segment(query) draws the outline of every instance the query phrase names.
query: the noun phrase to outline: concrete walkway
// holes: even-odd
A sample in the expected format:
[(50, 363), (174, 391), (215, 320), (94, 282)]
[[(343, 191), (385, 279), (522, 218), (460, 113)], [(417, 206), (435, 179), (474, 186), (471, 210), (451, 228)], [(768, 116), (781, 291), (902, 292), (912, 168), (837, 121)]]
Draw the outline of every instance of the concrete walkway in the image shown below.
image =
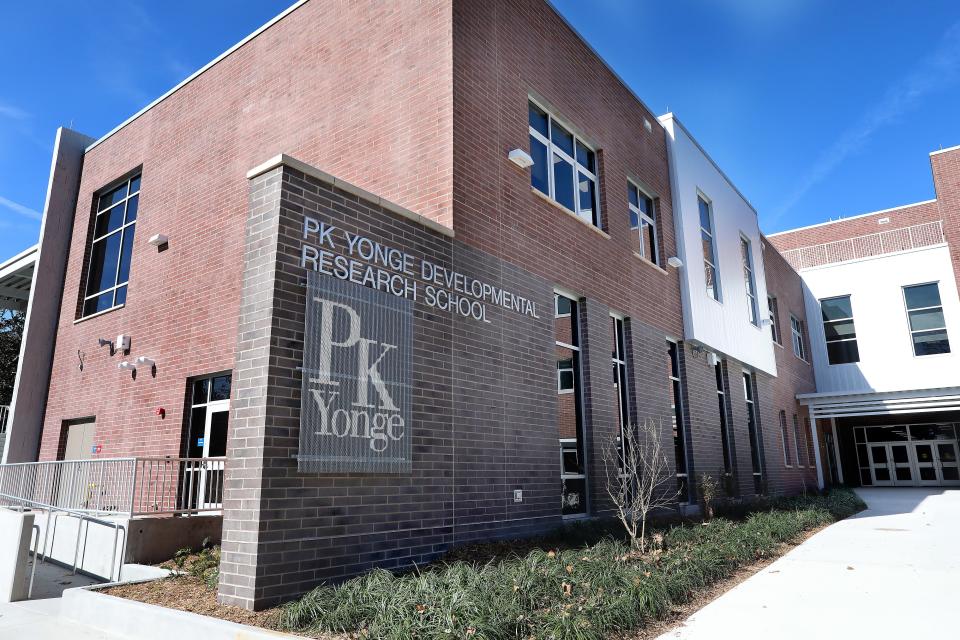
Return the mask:
[(957, 637), (956, 607), (960, 578), (960, 489), (858, 489), (869, 509), (856, 516), (832, 525), (691, 616), (683, 624), (658, 639), (712, 640), (734, 638), (740, 640), (834, 638), (936, 638)]
[(89, 628), (59, 617), (61, 598), (53, 598), (12, 603), (0, 603), (0, 640), (121, 640), (120, 637)]

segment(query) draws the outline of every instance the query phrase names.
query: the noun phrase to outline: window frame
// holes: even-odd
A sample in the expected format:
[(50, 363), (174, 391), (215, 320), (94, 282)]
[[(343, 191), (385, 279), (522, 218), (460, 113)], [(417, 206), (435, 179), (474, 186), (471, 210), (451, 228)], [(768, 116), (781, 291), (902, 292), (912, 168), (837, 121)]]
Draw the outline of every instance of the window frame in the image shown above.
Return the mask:
[(750, 440), (752, 473), (755, 495), (763, 495), (763, 456), (759, 420), (756, 401), (754, 383), (754, 375), (752, 371), (744, 370), (742, 378), (748, 421), (748, 436)]
[[(548, 164), (547, 173), (548, 194), (533, 185), (531, 174), (531, 189), (541, 194), (558, 206), (577, 217), (582, 221), (602, 230), (601, 217), (599, 167), (599, 155), (596, 148), (575, 132), (574, 128), (561, 119), (556, 117), (551, 111), (528, 95), (528, 134), (546, 147)], [(571, 209), (557, 199), (554, 173), (552, 160), (554, 152), (572, 167), (573, 180), (574, 208)], [(593, 182), (595, 199), (592, 219), (588, 220), (581, 210), (577, 175), (582, 173)], [(553, 125), (554, 121), (571, 135), (573, 142), (573, 157), (552, 141)], [(547, 116), (547, 137), (529, 123), (529, 114), (531, 106), (535, 107)], [(593, 172), (576, 158), (578, 143), (585, 147), (593, 156), (595, 168)]]
[(779, 314), (778, 301), (776, 296), (768, 294), (768, 311), (771, 324), (771, 338), (773, 342), (779, 346), (783, 346), (782, 341), (782, 335), (779, 322)]
[(790, 314), (791, 330), (791, 337), (794, 355), (803, 361), (808, 362), (807, 358), (806, 345), (804, 338), (804, 332), (803, 321), (798, 318), (792, 313)]
[[(87, 243), (86, 268), (80, 293), (79, 312), (76, 320), (83, 320), (124, 306), (129, 292), (130, 271), (134, 249), (136, 225), (140, 217), (139, 202), (142, 191), (142, 167), (138, 167), (121, 178), (96, 191), (93, 195), (90, 226)], [(94, 270), (95, 246), (115, 235), (119, 235), (119, 243), (111, 286), (89, 293)], [(123, 217), (119, 226), (98, 236), (97, 227), (101, 215), (105, 215), (121, 206), (123, 207)], [(122, 199), (100, 210), (100, 199), (123, 186), (127, 187), (126, 192)], [(86, 307), (88, 302), (110, 293), (112, 304), (105, 308), (87, 312)], [(124, 243), (127, 232), (131, 234), (126, 279), (120, 282), (120, 270), (124, 260)], [(137, 211), (132, 220), (127, 220), (129, 203), (135, 196), (137, 201)], [(119, 289), (125, 289), (122, 302), (117, 302)], [(137, 181), (137, 191), (131, 191), (133, 181)]]
[(734, 464), (735, 455), (730, 445), (729, 434), (729, 426), (727, 418), (727, 412), (728, 408), (723, 361), (718, 358), (714, 368), (719, 411), (720, 415), (720, 434), (722, 442), (722, 452), (724, 460), (724, 471), (725, 475), (732, 475), (734, 471), (735, 463)]
[[(852, 293), (819, 299), (818, 302), (821, 312), (821, 317), (824, 334), (824, 341), (827, 354), (827, 363), (831, 366), (837, 366), (858, 363), (860, 358), (855, 322), (853, 314)], [(850, 317), (827, 319), (823, 309), (823, 303), (847, 299), (847, 304), (850, 308)], [(855, 351), (855, 359), (838, 362), (834, 362), (831, 356), (830, 344), (836, 344), (841, 342), (853, 342), (853, 346)], [(832, 339), (827, 336), (827, 325), (849, 322), (852, 329), (852, 338), (838, 338)]]
[(681, 343), (668, 338), (666, 341), (669, 364), (668, 376), (674, 401), (672, 406), (673, 418), (676, 424), (676, 431), (677, 435), (674, 439), (674, 453), (675, 462), (683, 460), (683, 470), (675, 469), (678, 490), (677, 494), (678, 504), (687, 505), (691, 503), (691, 494), (689, 480), (689, 465), (687, 441), (683, 419), (683, 401), (682, 397), (683, 381), (680, 360)]
[[(949, 355), (952, 351), (949, 338), (949, 332), (947, 328), (946, 315), (943, 304), (942, 296), (939, 287), (939, 281), (931, 281), (901, 286), (901, 294), (903, 299), (907, 322), (908, 333), (910, 337), (911, 349), (914, 357), (926, 358), (927, 357)], [(911, 309), (907, 300), (907, 289), (919, 287), (929, 286), (933, 285), (936, 289), (938, 299), (940, 304), (926, 307), (918, 307)], [(947, 345), (947, 350), (942, 352), (937, 353), (917, 354), (916, 349), (917, 345), (915, 336), (918, 334), (925, 334), (942, 331)], [(943, 319), (943, 328), (913, 330), (911, 322), (910, 312), (937, 310), (938, 308)]]
[[(712, 201), (698, 189), (697, 193), (698, 201), (698, 222), (700, 234), (700, 243), (702, 247), (705, 234), (709, 238), (710, 254), (709, 259), (704, 253), (703, 258), (705, 285), (707, 296), (719, 303), (723, 304), (723, 296), (719, 266), (719, 261), (716, 244), (717, 244), (716, 227)], [(710, 224), (710, 229), (704, 229), (700, 207), (701, 203), (706, 206), (708, 220)], [(713, 271), (713, 289), (712, 293), (706, 274), (708, 265)]]
[[(639, 225), (635, 228), (639, 242), (639, 251), (635, 251), (640, 257), (655, 265), (660, 266), (659, 232), (657, 224), (658, 217), (657, 206), (657, 198), (651, 195), (643, 188), (638, 185), (632, 180), (628, 179), (628, 210), (630, 214), (636, 214)], [(645, 255), (644, 246), (644, 223), (651, 228), (653, 236), (652, 245), (653, 259)], [(652, 215), (642, 212), (638, 205), (634, 205), (630, 197), (632, 192), (636, 192), (638, 204), (641, 198), (649, 201)], [(634, 228), (630, 227), (633, 233)]]
[(805, 460), (806, 456), (801, 456), (801, 429), (798, 416), (795, 412), (792, 416), (794, 435), (794, 447), (796, 455), (797, 467), (801, 468), (810, 464)]
[(748, 319), (753, 326), (760, 327), (760, 319), (757, 295), (756, 278), (752, 252), (752, 243), (742, 232), (740, 235), (740, 251), (748, 304)]

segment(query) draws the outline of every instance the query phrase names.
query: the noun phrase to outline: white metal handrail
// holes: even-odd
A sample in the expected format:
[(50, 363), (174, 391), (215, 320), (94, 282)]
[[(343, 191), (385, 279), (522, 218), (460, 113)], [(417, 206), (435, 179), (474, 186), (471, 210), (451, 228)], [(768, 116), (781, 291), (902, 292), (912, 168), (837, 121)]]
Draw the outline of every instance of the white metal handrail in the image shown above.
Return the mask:
[(0, 434), (6, 433), (7, 424), (9, 417), (10, 411), (10, 407), (7, 405), (0, 405)]
[(165, 514), (173, 515), (216, 512), (222, 510), (223, 477), (226, 458), (135, 458), (131, 457), (21, 463), (0, 465), (0, 502), (11, 505), (30, 506), (41, 505), (50, 509), (69, 510), (93, 514), (124, 514), (128, 515)]
[(782, 252), (785, 259), (797, 270), (911, 250), (944, 243), (942, 224), (940, 220), (845, 239), (787, 250)]

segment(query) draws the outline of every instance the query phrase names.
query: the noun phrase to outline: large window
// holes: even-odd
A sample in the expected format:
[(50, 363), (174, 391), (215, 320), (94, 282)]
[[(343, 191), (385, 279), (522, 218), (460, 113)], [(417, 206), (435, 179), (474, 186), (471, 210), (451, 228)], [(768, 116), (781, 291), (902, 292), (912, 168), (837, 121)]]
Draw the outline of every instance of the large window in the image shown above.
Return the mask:
[(750, 441), (753, 483), (755, 494), (759, 495), (763, 493), (762, 465), (762, 456), (760, 448), (759, 429), (757, 422), (757, 417), (752, 374), (748, 372), (743, 372), (743, 385), (748, 423), (748, 432)]
[(555, 348), (557, 364), (558, 396), (558, 426), (561, 461), (561, 481), (562, 515), (572, 517), (585, 515), (587, 511), (581, 402), (580, 393), (580, 362), (578, 301), (560, 294), (555, 294)]
[(791, 326), (791, 335), (794, 354), (799, 358), (805, 361), (807, 360), (803, 326), (803, 322), (791, 314), (790, 320)]
[(930, 283), (903, 287), (914, 354), (920, 356), (949, 353), (950, 349), (945, 320), (937, 282)]
[(629, 419), (629, 396), (627, 378), (627, 364), (626, 343), (623, 318), (611, 315), (613, 345), (611, 347), (614, 393), (616, 400), (616, 414), (618, 419), (619, 433), (619, 440), (622, 454), (625, 430), (630, 428)]
[(759, 326), (759, 311), (758, 307), (751, 244), (747, 238), (740, 236), (740, 248), (745, 285), (748, 302), (748, 318), (750, 322), (756, 326)]
[(530, 101), (529, 106), (529, 122), (530, 152), (534, 162), (531, 172), (531, 185), (536, 189), (591, 224), (600, 227), (597, 169), (595, 153), (581, 140), (541, 108)]
[(83, 317), (125, 304), (140, 189), (140, 175), (136, 175), (116, 187), (104, 192), (97, 198), (92, 243), (82, 310)]
[(839, 364), (854, 363), (859, 361), (859, 355), (850, 296), (847, 295), (820, 300), (825, 338), (829, 364), (834, 365)]
[(791, 450), (788, 445), (789, 438), (788, 436), (786, 414), (784, 410), (779, 410), (779, 421), (784, 461), (785, 466), (789, 467), (792, 466)]
[(727, 419), (727, 406), (724, 379), (723, 363), (719, 361), (714, 365), (720, 422), (720, 433), (724, 463), (724, 470), (725, 474), (730, 475), (733, 471), (732, 467), (733, 459), (729, 437)]
[(681, 503), (689, 503), (689, 488), (687, 468), (685, 436), (683, 428), (682, 407), (682, 397), (681, 392), (682, 388), (679, 358), (679, 347), (677, 343), (668, 340), (667, 345), (668, 365), (672, 410), (672, 430), (674, 443), (678, 498)]
[(778, 303), (776, 297), (772, 296), (768, 296), (768, 307), (769, 317), (771, 324), (771, 336), (773, 341), (778, 345), (782, 344), (782, 339), (779, 321)]
[(715, 246), (715, 238), (711, 206), (702, 196), (698, 196), (700, 227), (704, 266), (706, 289), (709, 296), (718, 301), (722, 300), (720, 283)]
[(655, 264), (659, 263), (655, 205), (654, 200), (633, 184), (628, 182), (629, 215), (631, 231), (636, 234), (635, 249), (640, 256)]

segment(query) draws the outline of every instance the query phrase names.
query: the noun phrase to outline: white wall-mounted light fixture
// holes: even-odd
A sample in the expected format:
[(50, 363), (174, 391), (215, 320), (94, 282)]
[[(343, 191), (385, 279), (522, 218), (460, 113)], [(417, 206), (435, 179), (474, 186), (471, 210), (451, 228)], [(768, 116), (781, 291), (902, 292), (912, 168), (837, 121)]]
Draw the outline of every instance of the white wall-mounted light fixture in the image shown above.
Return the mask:
[(719, 363), (719, 359), (716, 353), (710, 351), (707, 356), (707, 363), (711, 366), (715, 366)]
[(668, 257), (667, 264), (670, 266), (678, 269), (683, 266), (683, 262), (679, 257), (675, 256)]
[(125, 334), (119, 334), (114, 343), (114, 349), (121, 351), (126, 351), (130, 349), (130, 336)]
[(763, 318), (760, 323), (762, 327), (766, 327), (772, 325), (772, 320), (769, 318)]
[(121, 370), (127, 370), (134, 371), (138, 368), (136, 364), (128, 361), (123, 361), (117, 364), (117, 368)]
[(534, 160), (528, 153), (521, 149), (517, 148), (512, 150), (508, 154), (508, 159), (513, 162), (518, 166), (522, 168), (528, 168), (534, 164)]
[(159, 248), (163, 246), (168, 244), (168, 236), (164, 234), (155, 234), (149, 238), (148, 243), (153, 246)]
[(141, 367), (153, 367), (155, 364), (155, 360), (151, 358), (145, 356), (141, 356), (135, 359), (136, 366)]

